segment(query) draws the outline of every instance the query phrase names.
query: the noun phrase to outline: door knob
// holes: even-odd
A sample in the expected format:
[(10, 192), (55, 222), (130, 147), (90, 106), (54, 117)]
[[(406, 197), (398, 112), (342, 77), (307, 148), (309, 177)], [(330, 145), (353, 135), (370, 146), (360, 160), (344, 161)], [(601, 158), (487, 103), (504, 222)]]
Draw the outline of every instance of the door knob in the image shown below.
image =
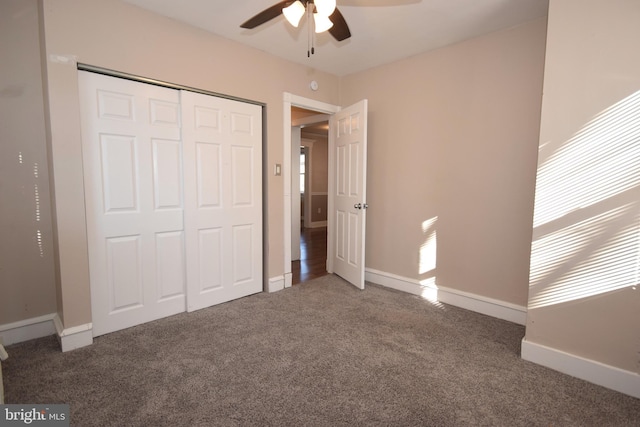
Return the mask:
[(354, 208), (357, 209), (362, 209), (362, 204), (360, 203), (356, 203), (358, 204), (354, 204)]

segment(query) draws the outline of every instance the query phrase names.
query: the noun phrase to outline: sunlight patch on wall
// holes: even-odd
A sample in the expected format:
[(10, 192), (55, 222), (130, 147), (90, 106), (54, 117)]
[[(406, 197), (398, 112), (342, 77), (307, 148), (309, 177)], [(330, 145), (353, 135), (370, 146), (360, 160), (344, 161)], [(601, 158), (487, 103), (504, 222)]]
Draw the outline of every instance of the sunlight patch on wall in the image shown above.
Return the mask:
[(639, 246), (638, 225), (640, 218), (638, 204), (630, 204), (604, 213), (566, 227), (535, 240), (532, 245), (529, 308), (537, 308), (587, 297), (628, 287), (637, 283), (638, 246)]
[[(638, 285), (640, 249), (640, 90), (604, 111), (587, 124), (573, 137), (560, 146), (548, 159), (541, 160), (537, 175), (533, 238), (531, 255), (529, 308), (537, 308), (601, 294)], [(540, 147), (541, 151), (550, 148), (548, 143)]]
[(640, 182), (640, 166), (638, 162), (640, 150), (640, 91), (601, 113), (572, 138), (564, 144), (538, 168), (536, 187), (536, 196), (534, 218), (534, 228), (559, 218), (575, 210), (580, 209), (637, 186)]
[(425, 274), (436, 269), (437, 243), (437, 238), (435, 226), (438, 217), (434, 217), (422, 223), (422, 231), (425, 239), (420, 248), (419, 255), (419, 274)]
[(421, 227), (424, 240), (419, 249), (419, 268), (418, 272), (421, 278), (420, 283), (422, 290), (421, 297), (437, 305), (441, 305), (438, 301), (438, 289), (436, 283), (437, 245), (437, 240), (436, 223), (438, 218), (437, 216), (430, 219), (423, 221)]
[(35, 181), (34, 186), (35, 211), (35, 219), (37, 223), (41, 220), (40, 197), (39, 187), (37, 181), (39, 176), (38, 173), (38, 164), (34, 162), (34, 173), (33, 171)]

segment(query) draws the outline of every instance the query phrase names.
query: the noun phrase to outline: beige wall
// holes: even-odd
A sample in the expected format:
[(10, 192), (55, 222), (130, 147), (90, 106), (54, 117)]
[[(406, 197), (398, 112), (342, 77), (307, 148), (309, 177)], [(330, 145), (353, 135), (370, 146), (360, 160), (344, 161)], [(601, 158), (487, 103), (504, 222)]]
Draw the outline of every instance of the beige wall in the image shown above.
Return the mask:
[(0, 325), (37, 317), (56, 312), (57, 308), (55, 292), (52, 231), (47, 159), (45, 143), (45, 132), (39, 40), (37, 4), (35, 0), (3, 0), (0, 4), (0, 96), (0, 227)]
[(550, 4), (540, 138), (540, 153), (533, 239), (531, 285), (525, 340), (632, 372), (640, 373), (640, 290), (638, 286), (638, 256), (640, 252), (637, 231), (640, 220), (640, 58), (638, 47), (640, 36), (640, 2), (624, 0), (551, 0)]
[[(384, 66), (345, 77), (341, 81), (341, 105), (348, 105), (362, 98), (369, 99), (368, 183), (366, 267), (412, 279), (425, 280), (435, 279), (437, 285), (522, 306), (526, 306), (531, 228), (544, 59), (546, 19), (542, 18), (511, 29), (491, 34)], [(420, 252), (434, 232), (437, 240), (435, 271), (428, 251)]]
[[(55, 185), (55, 209), (59, 252), (60, 290), (64, 327), (70, 327), (91, 322), (85, 229), (77, 78), (76, 64), (57, 61), (55, 55), (75, 56), (78, 62), (266, 103), (267, 170), (272, 170), (271, 164), (283, 163), (283, 91), (335, 104), (338, 100), (338, 81), (337, 77), (281, 60), (255, 50), (115, 0), (43, 0), (44, 35), (46, 42), (48, 99), (46, 107), (50, 114), (50, 143)], [(266, 270), (267, 277), (276, 277), (284, 273), (283, 212), (283, 178), (268, 174), (266, 185), (267, 229)], [(321, 90), (311, 93), (307, 83), (313, 79), (320, 83)]]

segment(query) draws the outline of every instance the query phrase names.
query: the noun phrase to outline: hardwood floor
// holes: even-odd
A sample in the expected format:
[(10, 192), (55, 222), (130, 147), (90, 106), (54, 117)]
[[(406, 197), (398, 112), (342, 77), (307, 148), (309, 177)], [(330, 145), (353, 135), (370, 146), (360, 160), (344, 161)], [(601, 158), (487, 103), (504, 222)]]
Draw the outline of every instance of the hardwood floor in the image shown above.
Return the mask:
[(305, 228), (301, 229), (301, 260), (292, 262), (292, 284), (295, 285), (327, 274), (326, 269), (327, 237), (327, 227), (319, 228)]

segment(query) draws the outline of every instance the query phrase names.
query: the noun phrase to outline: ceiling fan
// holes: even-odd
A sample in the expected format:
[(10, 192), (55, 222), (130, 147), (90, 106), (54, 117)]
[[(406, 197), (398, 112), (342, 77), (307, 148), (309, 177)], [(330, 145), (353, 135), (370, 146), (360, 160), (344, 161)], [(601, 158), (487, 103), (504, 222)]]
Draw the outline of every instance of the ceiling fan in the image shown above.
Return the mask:
[[(306, 13), (309, 23), (309, 39), (312, 40), (313, 33), (311, 31), (312, 22), (316, 33), (327, 31), (338, 41), (343, 41), (351, 36), (349, 28), (343, 16), (336, 6), (336, 0), (286, 0), (273, 5), (254, 16), (240, 25), (241, 28), (252, 29), (269, 21), (283, 14), (289, 23), (297, 28), (301, 19)], [(314, 53), (314, 48), (311, 40), (311, 46), (307, 53), (309, 55)]]

